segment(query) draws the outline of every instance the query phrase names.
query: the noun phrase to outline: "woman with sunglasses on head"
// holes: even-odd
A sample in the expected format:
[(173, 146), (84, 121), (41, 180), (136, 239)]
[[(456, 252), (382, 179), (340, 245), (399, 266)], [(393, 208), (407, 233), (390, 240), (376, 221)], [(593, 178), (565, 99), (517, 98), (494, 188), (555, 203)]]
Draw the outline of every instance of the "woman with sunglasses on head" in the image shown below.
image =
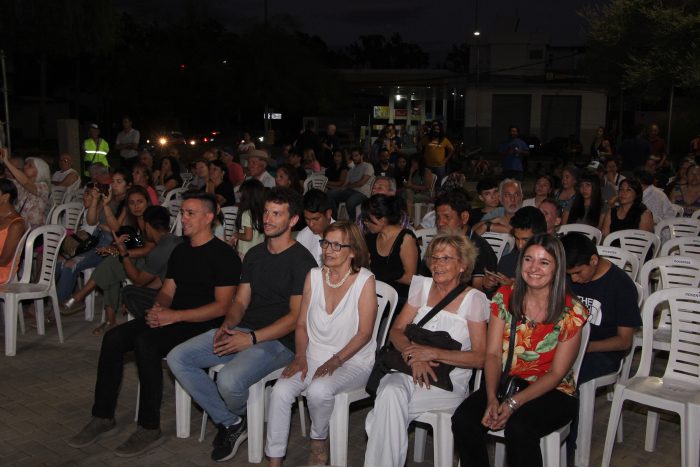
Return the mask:
[[(484, 379), (479, 390), (472, 394), (461, 404), (452, 417), (452, 429), (461, 464), (465, 467), (489, 467), (486, 432), (504, 430), (508, 466), (541, 467), (540, 438), (572, 421), (578, 410), (575, 381), (572, 367), (579, 351), (582, 329), (589, 313), (570, 291), (566, 283), (566, 262), (564, 249), (557, 237), (549, 234), (539, 234), (532, 237), (523, 248), (518, 262), (514, 284), (501, 286), (492, 298), (484, 365)], [(497, 392), (504, 371), (503, 366), (509, 352), (512, 326), (515, 330), (511, 365), (506, 375), (519, 377), (530, 384), (499, 402)]]
[[(368, 414), (365, 424), (368, 440), (364, 466), (404, 467), (406, 461), (409, 423), (424, 412), (432, 410), (451, 411), (463, 401), (467, 394), (472, 368), (480, 368), (483, 364), (489, 312), (485, 293), (465, 285), (470, 281), (478, 250), (461, 233), (447, 232), (436, 236), (428, 246), (426, 253), (427, 264), (433, 277), (416, 276), (412, 278), (408, 300), (391, 328), (389, 335), (391, 342), (411, 369), (412, 375), (396, 372), (385, 375), (380, 381), (373, 410)], [(405, 333), (408, 326), (420, 322), (443, 300), (450, 301), (424, 324), (423, 328), (433, 331), (444, 331), (461, 345), (456, 351), (412, 343)], [(448, 364), (456, 367), (447, 374), (453, 387), (451, 391), (435, 386), (435, 369), (438, 364)]]
[(365, 385), (374, 362), (376, 343), (372, 338), (377, 310), (375, 279), (368, 269), (368, 251), (356, 224), (341, 220), (325, 228), (321, 243), (323, 266), (311, 269), (306, 278), (300, 312), (295, 331), (296, 357), (286, 368), (274, 386), (270, 399), (265, 453), (270, 457), (270, 467), (281, 466), (288, 443), (291, 409), (298, 396), (305, 390), (311, 419), (309, 465), (325, 465), (328, 460), (328, 440), (330, 418), (333, 411), (334, 397), (338, 392), (361, 388)]

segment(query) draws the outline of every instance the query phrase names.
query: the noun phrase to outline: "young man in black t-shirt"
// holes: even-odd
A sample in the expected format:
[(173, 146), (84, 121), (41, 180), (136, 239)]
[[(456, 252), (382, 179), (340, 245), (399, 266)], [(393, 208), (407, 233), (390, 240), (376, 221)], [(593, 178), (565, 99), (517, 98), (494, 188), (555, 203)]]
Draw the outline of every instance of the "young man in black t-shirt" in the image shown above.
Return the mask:
[[(295, 358), (294, 330), (300, 310), (304, 283), (308, 271), (316, 266), (316, 261), (306, 248), (294, 240), (291, 233), (302, 212), (302, 196), (288, 188), (274, 188), (267, 193), (263, 219), (266, 242), (253, 247), (245, 256), (240, 286), (221, 326), (186, 342), (173, 349), (168, 356), (168, 364), (179, 382), (218, 426), (219, 431), (214, 441), (211, 456), (213, 460), (224, 461), (234, 457), (241, 443), (247, 438), (246, 410), (249, 387), (270, 373), (289, 364)], [(205, 369), (224, 363), (215, 382), (208, 377)]]
[(163, 442), (160, 427), (160, 410), (163, 383), (162, 360), (174, 346), (220, 324), (221, 319), (232, 300), (239, 282), (241, 267), (240, 259), (230, 246), (215, 237), (211, 230), (216, 211), (216, 202), (212, 195), (204, 193), (186, 194), (182, 206), (183, 233), (190, 240), (176, 247), (170, 257), (164, 283), (145, 319), (134, 319), (112, 329), (105, 334), (100, 353), (91, 422), (68, 442), (73, 447), (82, 448), (117, 431), (114, 415), (123, 372), (124, 353), (134, 351), (139, 375), (140, 387), (138, 422), (137, 430), (114, 451), (120, 457), (136, 456)]

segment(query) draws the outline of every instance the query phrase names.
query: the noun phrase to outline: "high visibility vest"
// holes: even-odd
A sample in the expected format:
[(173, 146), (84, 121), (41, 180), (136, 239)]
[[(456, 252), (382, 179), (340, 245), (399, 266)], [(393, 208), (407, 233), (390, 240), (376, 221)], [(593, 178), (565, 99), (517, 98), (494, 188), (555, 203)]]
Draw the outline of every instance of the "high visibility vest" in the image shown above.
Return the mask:
[(100, 163), (108, 167), (109, 167), (107, 156), (109, 149), (109, 145), (105, 140), (100, 138), (97, 144), (95, 142), (92, 138), (84, 139), (84, 161), (85, 163), (83, 172), (85, 176), (89, 176), (89, 168), (91, 164)]

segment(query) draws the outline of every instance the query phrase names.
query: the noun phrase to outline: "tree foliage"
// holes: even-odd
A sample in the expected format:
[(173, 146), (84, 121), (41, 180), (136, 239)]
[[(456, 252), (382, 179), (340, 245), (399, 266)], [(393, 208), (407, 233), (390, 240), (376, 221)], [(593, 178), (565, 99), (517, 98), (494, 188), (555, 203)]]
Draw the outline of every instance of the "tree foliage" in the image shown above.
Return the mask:
[(581, 14), (589, 24), (587, 64), (591, 77), (596, 81), (605, 83), (611, 88), (661, 95), (666, 94), (671, 84), (685, 89), (700, 86), (700, 2), (693, 0), (662, 1), (658, 0), (614, 0), (608, 4), (584, 9)]
[(359, 40), (346, 47), (343, 52), (346, 57), (350, 66), (356, 68), (393, 69), (426, 68), (429, 62), (429, 56), (419, 45), (405, 42), (398, 33), (394, 33), (389, 38), (377, 34), (360, 36)]

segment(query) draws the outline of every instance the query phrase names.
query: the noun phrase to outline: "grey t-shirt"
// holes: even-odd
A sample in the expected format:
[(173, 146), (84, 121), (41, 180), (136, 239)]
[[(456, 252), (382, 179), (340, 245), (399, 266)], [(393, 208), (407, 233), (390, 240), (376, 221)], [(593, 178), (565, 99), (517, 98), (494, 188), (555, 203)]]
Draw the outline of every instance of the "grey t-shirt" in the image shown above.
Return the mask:
[(164, 281), (167, 270), (168, 261), (172, 252), (176, 246), (182, 243), (182, 238), (174, 235), (170, 233), (166, 233), (160, 240), (158, 243), (145, 258), (145, 262), (142, 268), (145, 272), (159, 277), (161, 281)]

